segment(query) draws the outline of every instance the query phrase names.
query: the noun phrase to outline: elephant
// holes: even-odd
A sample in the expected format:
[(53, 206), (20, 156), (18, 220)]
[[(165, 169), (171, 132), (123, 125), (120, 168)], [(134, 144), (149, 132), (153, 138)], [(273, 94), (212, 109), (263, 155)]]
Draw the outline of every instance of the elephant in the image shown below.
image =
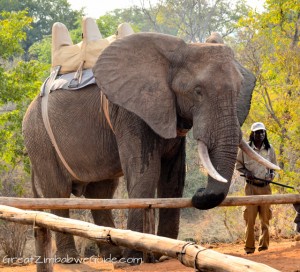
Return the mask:
[[(193, 128), (193, 136), (198, 143), (199, 154), (208, 173), (207, 187), (198, 190), (192, 198), (193, 205), (199, 209), (210, 209), (220, 204), (227, 195), (234, 169), (238, 148), (242, 141), (241, 127), (249, 111), (252, 93), (255, 83), (255, 78), (253, 74), (236, 61), (232, 49), (223, 44), (211, 43), (188, 44), (181, 39), (173, 36), (156, 33), (136, 33), (111, 43), (101, 54), (93, 68), (96, 84), (87, 86), (79, 91), (65, 90), (56, 90), (49, 94), (48, 109), (49, 120), (60, 151), (66, 161), (76, 175), (76, 178), (68, 171), (57, 154), (46, 131), (41, 114), (41, 97), (37, 96), (30, 105), (23, 119), (23, 133), (25, 145), (32, 165), (32, 184), (34, 197), (59, 198), (68, 198), (72, 194), (88, 198), (103, 199), (112, 198), (121, 176), (126, 179), (129, 198), (182, 197), (185, 177), (185, 155), (186, 133)], [(157, 235), (177, 239), (180, 213), (179, 209), (160, 209)], [(61, 257), (78, 255), (72, 235), (56, 233), (57, 255)], [(127, 229), (143, 232), (142, 209), (131, 209), (128, 213)], [(92, 214), (96, 225), (114, 227), (112, 213), (108, 210), (93, 210)], [(105, 115), (101, 106), (101, 93), (108, 98), (108, 116)], [(69, 218), (69, 210), (51, 210), (54, 214)], [(123, 256), (128, 257), (136, 256), (138, 252), (126, 250)], [(115, 249), (107, 248), (110, 253)]]

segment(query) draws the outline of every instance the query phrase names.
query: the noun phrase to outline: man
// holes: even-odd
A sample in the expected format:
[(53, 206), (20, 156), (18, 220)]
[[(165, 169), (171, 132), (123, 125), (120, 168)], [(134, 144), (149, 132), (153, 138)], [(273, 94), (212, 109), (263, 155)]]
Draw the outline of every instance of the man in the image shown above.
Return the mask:
[[(245, 178), (246, 183), (245, 188), (245, 195), (264, 195), (271, 194), (271, 188), (268, 182), (259, 181), (256, 178), (268, 180), (273, 180), (275, 176), (274, 170), (269, 169), (255, 161), (246, 155), (243, 151), (239, 150), (237, 159), (236, 168)], [(255, 221), (258, 213), (261, 224), (261, 234), (259, 238), (259, 244), (258, 251), (267, 250), (269, 246), (269, 221), (272, 216), (270, 205), (262, 204), (263, 205), (246, 206), (244, 213), (244, 218), (246, 223), (245, 240), (245, 248), (244, 246), (245, 253), (250, 254), (255, 252), (255, 238), (254, 231)], [(249, 139), (249, 145), (260, 155), (274, 164), (277, 164), (275, 152), (273, 148), (268, 141), (266, 129), (263, 123), (257, 122), (251, 126), (251, 133)]]
[(293, 204), (294, 208), (296, 211), (296, 216), (294, 221), (295, 225), (296, 223), (295, 230), (297, 233), (295, 237), (296, 242), (297, 241), (300, 241), (300, 204)]

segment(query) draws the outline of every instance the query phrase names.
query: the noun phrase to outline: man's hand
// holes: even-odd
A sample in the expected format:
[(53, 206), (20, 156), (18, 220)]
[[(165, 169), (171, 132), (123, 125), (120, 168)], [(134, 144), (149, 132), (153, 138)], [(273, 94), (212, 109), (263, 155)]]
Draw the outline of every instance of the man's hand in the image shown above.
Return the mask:
[(255, 178), (255, 177), (252, 172), (246, 169), (245, 168), (244, 174), (247, 180), (254, 180)]
[(271, 172), (267, 174), (266, 175), (265, 179), (268, 180), (272, 181), (275, 177), (275, 173), (273, 172)]

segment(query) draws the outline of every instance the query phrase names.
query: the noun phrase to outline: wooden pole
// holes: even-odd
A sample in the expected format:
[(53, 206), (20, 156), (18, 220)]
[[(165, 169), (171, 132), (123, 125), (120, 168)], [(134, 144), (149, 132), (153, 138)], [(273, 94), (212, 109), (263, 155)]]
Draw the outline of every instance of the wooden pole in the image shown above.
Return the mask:
[(150, 208), (146, 208), (148, 209), (144, 209), (143, 227), (144, 233), (153, 234), (155, 234), (155, 210)]
[(35, 242), (36, 254), (37, 258), (36, 262), (37, 268), (37, 272), (52, 272), (53, 270), (53, 264), (52, 249), (51, 232), (50, 230), (46, 228), (42, 228), (38, 226), (34, 228)]
[[(143, 217), (143, 233), (154, 234), (155, 234), (155, 209), (149, 208), (145, 209), (144, 208)], [(151, 252), (145, 251), (144, 250), (143, 258), (145, 263), (154, 263), (155, 261), (155, 257)]]
[(264, 264), (263, 264), (240, 258), (219, 253), (203, 247), (183, 241), (166, 238), (153, 235), (140, 233), (127, 230), (121, 230), (105, 227), (97, 226), (93, 224), (72, 219), (63, 218), (50, 214), (44, 212), (26, 211), (2, 205), (0, 205), (0, 218), (10, 221), (25, 224), (34, 224), (43, 228), (48, 228), (54, 231), (69, 233), (94, 240), (98, 242), (105, 243), (113, 242), (116, 245), (122, 246), (142, 251), (147, 251), (156, 252), (170, 257), (179, 259), (183, 264), (189, 267), (194, 267), (201, 271), (216, 271), (220, 272), (225, 271), (238, 272), (242, 271), (269, 272), (279, 271)]
[[(23, 209), (118, 209), (141, 208), (189, 208), (193, 207), (190, 198), (168, 198), (146, 199), (102, 199), (62, 198), (49, 198), (45, 199), (41, 198), (22, 198), (0, 197), (0, 205), (5, 205)], [(231, 196), (226, 198), (219, 206), (243, 206), (261, 204), (283, 204), (300, 203), (300, 194), (275, 194), (273, 195), (264, 195), (242, 196)]]

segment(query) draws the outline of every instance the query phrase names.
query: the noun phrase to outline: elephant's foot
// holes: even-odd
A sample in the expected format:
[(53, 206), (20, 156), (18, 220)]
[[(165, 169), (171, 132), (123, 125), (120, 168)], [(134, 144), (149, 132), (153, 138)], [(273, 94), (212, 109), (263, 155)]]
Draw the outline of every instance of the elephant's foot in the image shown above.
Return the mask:
[(78, 253), (75, 249), (70, 249), (72, 250), (59, 250), (56, 252), (54, 260), (56, 264), (57, 263), (69, 264), (80, 263), (81, 261), (81, 259)]
[(159, 262), (164, 262), (164, 261), (172, 259), (171, 257), (165, 255), (161, 255), (161, 256), (162, 257), (158, 258)]
[(158, 260), (155, 255), (155, 254), (151, 252), (147, 252), (146, 254), (143, 254), (144, 258), (144, 263), (154, 263), (158, 262)]
[(122, 258), (122, 249), (118, 246), (116, 246), (108, 244), (100, 244), (99, 247), (99, 255), (104, 259), (108, 261), (108, 260), (115, 261), (113, 260), (118, 260)]
[(125, 249), (123, 253), (123, 258), (125, 262), (131, 265), (137, 265), (141, 264), (144, 260), (143, 259), (144, 256), (143, 252), (135, 250), (129, 249)]
[(153, 253), (152, 255), (155, 260), (155, 262), (163, 262), (167, 260), (172, 259), (171, 257), (164, 255), (160, 253)]
[(92, 242), (92, 241), (86, 245), (84, 249), (84, 257), (89, 257), (98, 256), (99, 254), (99, 250), (98, 246), (96, 242)]

